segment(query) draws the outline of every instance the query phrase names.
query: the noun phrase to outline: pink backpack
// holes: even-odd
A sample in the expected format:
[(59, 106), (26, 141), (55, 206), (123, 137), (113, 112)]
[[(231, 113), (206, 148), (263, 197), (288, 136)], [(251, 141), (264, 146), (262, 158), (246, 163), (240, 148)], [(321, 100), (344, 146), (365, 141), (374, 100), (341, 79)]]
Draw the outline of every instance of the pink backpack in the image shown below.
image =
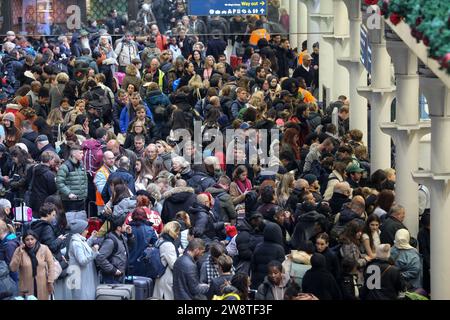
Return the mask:
[(121, 87), (124, 79), (126, 75), (125, 73), (121, 72), (116, 72), (115, 74), (115, 78), (117, 79), (119, 86), (120, 87)]
[(102, 146), (100, 142), (94, 139), (88, 139), (83, 142), (81, 146), (83, 150), (83, 165), (87, 173), (94, 177), (95, 172), (98, 171), (102, 164), (103, 160), (103, 155)]

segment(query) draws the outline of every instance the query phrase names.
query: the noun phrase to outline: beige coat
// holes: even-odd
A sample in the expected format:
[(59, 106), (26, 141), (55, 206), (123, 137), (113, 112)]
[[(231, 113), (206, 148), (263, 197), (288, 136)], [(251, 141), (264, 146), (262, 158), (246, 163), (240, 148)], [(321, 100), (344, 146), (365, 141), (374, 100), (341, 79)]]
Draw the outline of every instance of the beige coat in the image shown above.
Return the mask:
[[(49, 293), (47, 289), (47, 283), (53, 283), (55, 279), (53, 279), (54, 269), (54, 262), (52, 254), (49, 248), (45, 245), (41, 244), (37, 254), (38, 263), (36, 280), (37, 284), (37, 296), (38, 300), (48, 300), (49, 296)], [(13, 256), (10, 265), (10, 270), (13, 272), (19, 272), (19, 291), (20, 295), (24, 291), (28, 291), (27, 295), (32, 295), (34, 291), (34, 285), (32, 273), (32, 266), (31, 259), (22, 247), (18, 247)], [(51, 275), (49, 278), (47, 274)]]
[(245, 194), (243, 194), (240, 192), (238, 187), (236, 183), (235, 182), (231, 182), (229, 192), (232, 199), (234, 205), (241, 204), (239, 203), (244, 203), (245, 199)]

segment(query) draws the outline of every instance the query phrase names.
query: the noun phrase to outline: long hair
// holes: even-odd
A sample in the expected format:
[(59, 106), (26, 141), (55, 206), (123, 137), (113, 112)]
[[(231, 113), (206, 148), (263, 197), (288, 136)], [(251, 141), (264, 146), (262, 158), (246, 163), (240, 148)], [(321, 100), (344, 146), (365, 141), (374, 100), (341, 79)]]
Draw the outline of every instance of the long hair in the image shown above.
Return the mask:
[(364, 227), (363, 232), (368, 235), (371, 249), (374, 251), (376, 249), (374, 244), (373, 237), (372, 233), (370, 229), (370, 224), (374, 221), (378, 222), (380, 226), (381, 223), (380, 218), (375, 214), (370, 214), (366, 222)]
[(234, 181), (238, 180), (240, 175), (245, 172), (248, 172), (247, 168), (243, 165), (239, 165), (233, 172), (233, 179)]
[(344, 244), (348, 244), (352, 243), (358, 246), (359, 245), (359, 241), (357, 238), (357, 233), (363, 230), (363, 226), (359, 223), (358, 222), (353, 220), (348, 223), (340, 237), (340, 242)]
[(47, 124), (50, 126), (55, 126), (61, 124), (63, 124), (64, 120), (61, 112), (59, 108), (54, 108), (49, 114), (47, 118)]
[(128, 186), (124, 184), (119, 184), (114, 187), (114, 189), (112, 199), (111, 198), (113, 205), (119, 204), (118, 203), (124, 199), (129, 197), (129, 193)]

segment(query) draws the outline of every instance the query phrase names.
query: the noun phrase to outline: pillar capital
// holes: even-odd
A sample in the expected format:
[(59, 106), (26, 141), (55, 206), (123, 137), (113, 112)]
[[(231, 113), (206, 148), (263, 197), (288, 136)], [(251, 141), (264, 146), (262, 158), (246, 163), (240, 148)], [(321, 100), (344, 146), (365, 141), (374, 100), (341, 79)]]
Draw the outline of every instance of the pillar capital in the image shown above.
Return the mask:
[(430, 116), (440, 117), (445, 116), (450, 116), (450, 88), (447, 88), (443, 82), (438, 78), (426, 77), (420, 76), (420, 87), (427, 100), (429, 107), (430, 112)]
[(370, 101), (372, 108), (377, 106), (373, 103), (376, 99), (378, 102), (381, 98), (381, 104), (390, 103), (391, 103), (395, 96), (396, 87), (392, 86), (388, 88), (374, 88), (371, 86), (369, 87), (358, 87), (357, 90), (360, 95), (364, 97), (368, 100)]
[(389, 135), (395, 140), (396, 136), (402, 138), (406, 136), (414, 135), (418, 135), (419, 139), (430, 132), (431, 126), (431, 122), (426, 120), (417, 124), (409, 125), (402, 125), (395, 122), (380, 123), (380, 127), (383, 132)]
[(417, 74), (418, 68), (418, 61), (417, 57), (406, 45), (403, 41), (388, 40), (386, 43), (386, 47), (389, 54), (393, 62), (396, 76), (398, 75)]

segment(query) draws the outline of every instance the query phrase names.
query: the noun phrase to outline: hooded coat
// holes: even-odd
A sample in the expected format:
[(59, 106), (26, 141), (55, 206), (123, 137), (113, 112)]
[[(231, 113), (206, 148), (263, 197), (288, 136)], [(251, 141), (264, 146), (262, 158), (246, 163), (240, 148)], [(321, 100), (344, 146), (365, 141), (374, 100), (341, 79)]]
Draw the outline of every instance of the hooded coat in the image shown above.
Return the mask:
[(1, 260), (0, 261), (0, 296), (5, 295), (13, 296), (17, 296), (18, 294), (18, 288), (16, 283), (10, 276), (10, 274), (8, 266), (6, 262)]
[(171, 190), (164, 193), (164, 201), (163, 208), (161, 213), (161, 217), (164, 224), (174, 220), (177, 212), (186, 210), (192, 206), (196, 199), (196, 195), (194, 193), (194, 189), (189, 187), (176, 187)]
[(335, 279), (331, 273), (327, 270), (326, 265), (326, 259), (323, 255), (319, 254), (314, 254), (311, 259), (312, 268), (305, 273), (302, 284), (302, 291), (305, 293), (310, 293), (316, 296), (320, 300), (342, 300), (342, 295), (340, 289)]
[(79, 234), (73, 234), (71, 240), (69, 248), (69, 265), (78, 267), (80, 271), (80, 283), (81, 285), (79, 289), (72, 289), (72, 298), (75, 300), (95, 300), (95, 294), (96, 288), (99, 283), (95, 262), (98, 252), (93, 251), (91, 247), (91, 238), (88, 240)]
[(252, 288), (257, 289), (264, 279), (267, 274), (267, 266), (269, 262), (273, 260), (278, 260), (281, 264), (285, 258), (285, 253), (283, 245), (282, 232), (280, 227), (276, 223), (267, 222), (264, 229), (264, 239), (262, 243), (256, 247), (253, 254), (251, 263), (252, 275)]
[[(263, 283), (258, 287), (258, 290), (255, 297), (255, 300), (284, 300), (284, 295), (280, 297), (275, 294), (274, 291), (275, 287), (273, 283), (270, 282), (267, 276), (266, 276)], [(290, 279), (289, 275), (285, 274), (282, 274), (282, 278), (281, 282), (279, 286), (284, 293), (289, 286), (290, 284)]]

